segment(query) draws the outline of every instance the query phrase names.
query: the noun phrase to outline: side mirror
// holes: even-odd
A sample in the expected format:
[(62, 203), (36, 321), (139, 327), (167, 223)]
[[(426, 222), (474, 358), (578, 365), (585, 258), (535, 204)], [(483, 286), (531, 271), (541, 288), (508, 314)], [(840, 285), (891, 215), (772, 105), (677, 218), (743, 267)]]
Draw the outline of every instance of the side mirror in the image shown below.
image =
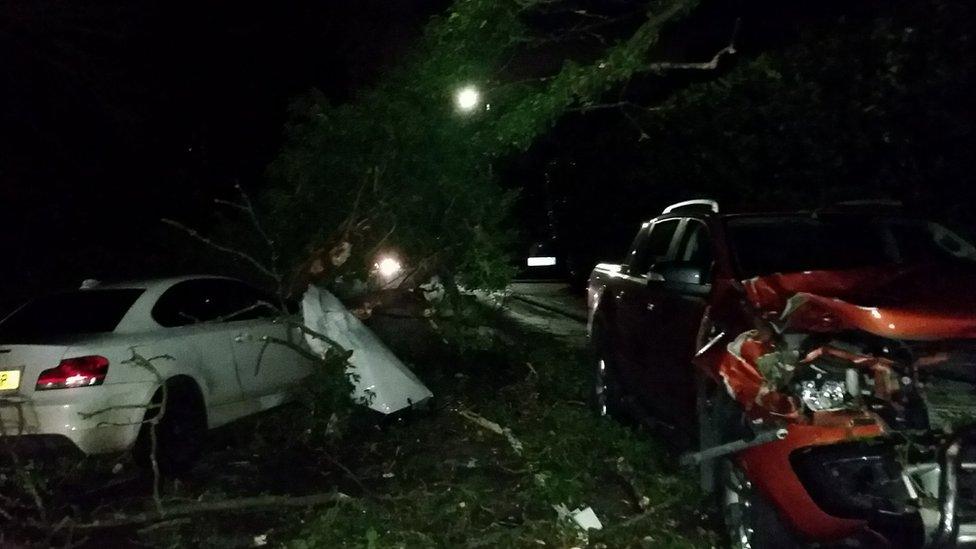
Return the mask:
[(706, 296), (711, 290), (711, 285), (708, 280), (709, 270), (696, 265), (682, 262), (672, 262), (659, 265), (656, 268), (665, 285), (679, 292), (691, 295)]
[(669, 282), (682, 284), (701, 285), (705, 283), (707, 273), (700, 267), (684, 263), (671, 263), (663, 265), (659, 268), (660, 275), (664, 281)]
[(652, 270), (646, 273), (645, 277), (647, 283), (658, 282), (664, 282), (666, 281), (665, 277), (661, 274)]

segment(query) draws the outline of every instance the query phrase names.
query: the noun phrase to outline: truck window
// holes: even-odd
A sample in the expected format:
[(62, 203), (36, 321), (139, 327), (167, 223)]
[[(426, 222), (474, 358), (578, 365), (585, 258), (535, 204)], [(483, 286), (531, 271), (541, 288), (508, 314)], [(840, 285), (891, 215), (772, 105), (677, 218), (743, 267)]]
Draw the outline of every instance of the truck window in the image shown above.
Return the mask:
[(679, 261), (704, 270), (709, 270), (712, 262), (712, 257), (709, 238), (707, 229), (703, 223), (695, 220), (689, 220), (684, 232), (683, 241), (679, 249), (676, 259)]
[(637, 273), (635, 269), (636, 262), (639, 250), (643, 249), (645, 241), (646, 241), (650, 230), (650, 224), (645, 223), (639, 231), (632, 243), (624, 262), (627, 267), (628, 272), (633, 275), (645, 274), (643, 273)]
[(680, 222), (680, 219), (670, 219), (655, 223), (652, 227), (650, 234), (638, 247), (631, 263), (630, 273), (636, 275), (642, 275), (648, 273), (654, 264), (667, 259), (670, 247)]

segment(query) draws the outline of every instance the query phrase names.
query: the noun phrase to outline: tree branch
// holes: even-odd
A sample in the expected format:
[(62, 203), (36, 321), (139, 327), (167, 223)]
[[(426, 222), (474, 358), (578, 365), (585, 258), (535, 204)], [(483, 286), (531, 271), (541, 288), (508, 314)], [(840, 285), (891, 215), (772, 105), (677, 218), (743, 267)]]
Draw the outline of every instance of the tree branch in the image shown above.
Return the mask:
[(352, 498), (340, 492), (325, 494), (316, 494), (292, 497), (286, 496), (263, 496), (206, 502), (168, 505), (163, 513), (159, 511), (138, 513), (133, 515), (117, 516), (91, 522), (73, 525), (76, 530), (90, 530), (114, 528), (161, 521), (178, 517), (220, 512), (234, 512), (249, 511), (267, 508), (298, 507), (309, 507), (342, 502)]
[(278, 282), (279, 280), (277, 274), (252, 256), (236, 249), (220, 244), (204, 236), (196, 230), (186, 226), (172, 219), (164, 218), (162, 222), (178, 229), (204, 244), (224, 253), (232, 255), (242, 259), (254, 266), (259, 272)]
[(728, 55), (733, 55), (737, 53), (735, 42), (740, 28), (741, 20), (737, 19), (734, 25), (733, 31), (728, 45), (718, 51), (709, 61), (703, 62), (657, 62), (651, 64), (646, 68), (642, 71), (661, 72), (669, 70), (715, 70), (718, 66), (722, 58)]

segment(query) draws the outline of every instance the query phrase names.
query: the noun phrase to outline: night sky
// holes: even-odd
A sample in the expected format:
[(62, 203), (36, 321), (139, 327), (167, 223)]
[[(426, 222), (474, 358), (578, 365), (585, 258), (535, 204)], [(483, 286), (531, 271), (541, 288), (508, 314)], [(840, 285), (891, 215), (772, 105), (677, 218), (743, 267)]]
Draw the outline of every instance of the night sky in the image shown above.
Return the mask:
[[(214, 196), (226, 195), (236, 182), (253, 189), (279, 147), (289, 99), (314, 87), (339, 102), (370, 82), (412, 42), (429, 16), (445, 6), (443, 1), (390, 2), (383, 0), (347, 2), (302, 1), (248, 6), (235, 1), (135, 2), (31, 0), (0, 3), (0, 257), (18, 269), (5, 275), (7, 291), (40, 279), (78, 279), (106, 272), (105, 263), (132, 261), (130, 251), (180, 245), (180, 240), (161, 241), (160, 216), (203, 221)], [(139, 272), (138, 268), (118, 264), (118, 273)], [(51, 270), (72, 270), (69, 276), (51, 276)]]
[[(252, 6), (228, 0), (132, 2), (32, 0), (0, 3), (0, 254), (7, 266), (0, 304), (52, 285), (71, 283), (92, 276), (112, 278), (185, 270), (185, 250), (195, 245), (158, 222), (161, 217), (171, 217), (206, 227), (215, 197), (228, 196), (236, 182), (251, 190), (260, 187), (265, 168), (280, 147), (290, 98), (315, 87), (337, 102), (347, 100), (398, 61), (430, 17), (450, 4), (445, 0), (326, 2), (308, 0)], [(826, 2), (800, 10), (783, 8), (779, 2), (710, 2), (664, 36), (658, 56), (702, 61), (726, 43), (735, 18), (744, 17), (740, 46), (743, 57), (788, 43), (810, 22), (836, 14), (844, 2)], [(508, 185), (528, 185), (526, 219), (545, 223), (545, 215), (532, 200), (545, 171), (545, 156), (560, 145), (544, 141), (535, 150), (543, 155), (517, 162)], [(546, 61), (527, 59), (527, 68), (535, 70)], [(653, 89), (668, 90), (658, 79)]]

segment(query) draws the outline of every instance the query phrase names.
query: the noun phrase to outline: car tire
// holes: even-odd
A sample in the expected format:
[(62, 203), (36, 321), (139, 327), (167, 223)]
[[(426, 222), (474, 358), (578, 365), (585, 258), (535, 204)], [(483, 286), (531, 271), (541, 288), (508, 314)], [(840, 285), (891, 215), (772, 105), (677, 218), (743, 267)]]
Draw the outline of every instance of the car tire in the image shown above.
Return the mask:
[[(165, 407), (147, 410), (133, 452), (134, 459), (139, 465), (147, 470), (153, 470), (153, 455), (160, 474), (167, 476), (179, 475), (190, 470), (199, 457), (207, 431), (207, 424), (205, 408), (202, 397), (195, 384), (189, 379), (168, 380), (165, 391), (161, 388), (154, 394), (151, 404), (157, 405), (162, 403), (165, 395)], [(164, 411), (158, 422), (153, 422), (160, 410)], [(153, 430), (155, 430), (155, 452), (153, 452)]]
[(602, 330), (595, 329), (593, 338), (595, 351), (593, 361), (593, 367), (590, 390), (590, 401), (591, 407), (597, 415), (617, 419), (623, 419), (625, 415), (623, 411), (622, 400), (623, 396), (622, 387), (617, 376), (617, 370), (608, 347), (601, 336)]
[[(801, 545), (783, 521), (771, 502), (753, 486), (735, 459), (734, 454), (702, 462), (700, 471), (703, 492), (714, 494), (728, 547), (736, 549), (767, 549), (797, 547)], [(751, 436), (751, 429), (741, 408), (722, 387), (700, 376), (696, 376), (698, 425), (700, 450)]]
[(798, 547), (802, 546), (785, 525), (775, 508), (751, 483), (733, 457), (727, 457), (719, 461), (716, 468), (717, 478), (716, 483), (718, 500), (725, 533), (729, 546), (734, 549), (774, 549)]

